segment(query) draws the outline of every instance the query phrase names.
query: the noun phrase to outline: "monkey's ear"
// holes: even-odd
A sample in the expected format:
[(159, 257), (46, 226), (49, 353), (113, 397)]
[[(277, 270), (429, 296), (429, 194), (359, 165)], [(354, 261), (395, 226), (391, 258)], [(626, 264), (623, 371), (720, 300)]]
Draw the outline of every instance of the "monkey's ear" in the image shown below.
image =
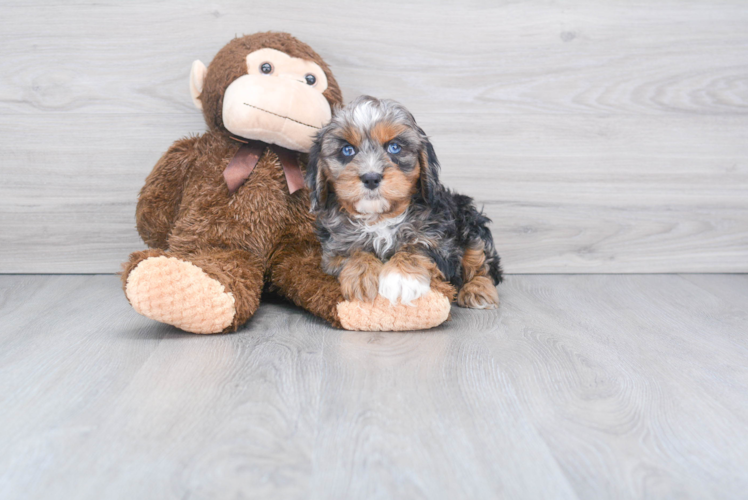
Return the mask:
[(316, 212), (326, 203), (327, 193), (327, 184), (323, 169), (319, 164), (319, 158), (321, 151), (321, 138), (318, 138), (313, 144), (309, 153), (309, 158), (306, 169), (305, 181), (310, 190), (311, 211)]
[(203, 109), (202, 102), (199, 97), (202, 92), (207, 71), (206, 66), (199, 60), (195, 60), (192, 64), (190, 75), (190, 91), (194, 105), (201, 110)]
[(434, 148), (423, 132), (419, 127), (418, 131), (422, 134), (425, 146), (420, 155), (420, 175), (421, 193), (427, 204), (432, 205), (436, 202), (438, 192), (440, 188), (439, 175), (440, 166)]

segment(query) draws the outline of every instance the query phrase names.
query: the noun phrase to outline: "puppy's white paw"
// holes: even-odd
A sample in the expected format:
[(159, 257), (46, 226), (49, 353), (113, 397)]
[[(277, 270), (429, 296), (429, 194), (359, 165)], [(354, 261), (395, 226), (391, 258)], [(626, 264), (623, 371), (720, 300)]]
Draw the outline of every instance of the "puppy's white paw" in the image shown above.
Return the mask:
[(399, 298), (403, 304), (410, 305), (413, 300), (415, 300), (429, 292), (430, 288), (430, 278), (423, 278), (410, 275), (405, 275), (395, 272), (386, 272), (379, 275), (379, 294), (388, 299), (394, 306)]

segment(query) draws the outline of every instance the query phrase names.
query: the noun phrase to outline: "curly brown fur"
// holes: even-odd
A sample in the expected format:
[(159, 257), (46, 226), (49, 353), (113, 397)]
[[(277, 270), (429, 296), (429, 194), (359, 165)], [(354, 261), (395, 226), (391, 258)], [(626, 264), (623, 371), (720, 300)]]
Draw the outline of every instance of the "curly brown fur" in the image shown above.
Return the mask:
[(355, 299), (373, 301), (376, 297), (378, 293), (378, 284), (379, 274), (383, 266), (381, 261), (371, 253), (363, 252), (357, 252), (345, 260), (341, 267), (338, 277), (343, 295), (346, 299), (351, 300)]
[(496, 307), (499, 303), (499, 299), (494, 282), (489, 278), (490, 269), (486, 262), (485, 246), (483, 241), (477, 241), (472, 245), (465, 249), (462, 260), (463, 279), (465, 283), (458, 293), (457, 302), (460, 306), (479, 309)]
[(443, 275), (431, 259), (425, 255), (416, 251), (401, 250), (394, 253), (384, 266), (383, 272), (396, 272), (400, 274), (412, 276), (416, 279), (430, 280), (434, 278), (443, 278)]
[[(380, 294), (405, 297), (425, 293), (426, 278), (435, 279), (432, 268), (439, 271), (438, 277), (459, 289), (458, 304), (468, 307), (488, 307), (499, 305), (495, 286), (503, 280), (500, 263), (488, 225), (491, 221), (475, 207), (472, 198), (451, 192), (439, 182), (439, 164), (432, 145), (411, 114), (401, 105), (393, 101), (362, 96), (335, 115), (331, 123), (320, 131), (312, 148), (307, 173), (307, 183), (312, 191), (312, 206), (317, 212), (317, 233), (323, 248), (323, 268), (332, 275), (340, 276), (340, 268), (334, 264), (359, 252), (369, 252), (385, 263), (380, 279)], [(382, 280), (393, 267), (398, 277), (388, 284)], [(405, 249), (409, 255), (408, 261), (401, 256)]]
[[(298, 218), (307, 221), (299, 226), (287, 226), (276, 249), (271, 255), (268, 278), (271, 290), (279, 292), (294, 303), (327, 320), (335, 327), (341, 327), (336, 307), (343, 299), (340, 285), (335, 278), (323, 272), (321, 268), (321, 248), (314, 234), (307, 207), (303, 205), (303, 213), (299, 211)], [(302, 207), (294, 205), (294, 209)]]
[(469, 308), (484, 309), (489, 309), (496, 308), (499, 303), (499, 299), (496, 287), (490, 278), (486, 276), (477, 276), (465, 283), (460, 289), (457, 298), (458, 305)]
[(328, 80), (328, 89), (323, 93), (332, 107), (342, 103), (340, 90), (327, 65), (311, 48), (285, 33), (260, 33), (235, 39), (219, 52), (209, 66), (201, 98), (205, 118), (210, 130), (203, 135), (178, 140), (157, 163), (140, 193), (136, 216), (138, 230), (145, 243), (160, 250), (134, 253), (124, 269), (122, 280), (126, 283), (129, 273), (145, 258), (159, 254), (179, 257), (198, 266), (232, 293), (236, 302), (236, 317), (227, 331), (234, 331), (250, 317), (257, 308), (264, 283), (269, 282), (274, 289), (308, 310), (339, 326), (335, 305), (343, 299), (337, 281), (320, 270), (320, 245), (314, 235), (313, 217), (309, 213), (308, 191), (302, 190), (290, 194), (279, 160), (273, 151), (266, 149), (249, 178), (234, 194), (230, 194), (223, 176), (223, 171), (240, 146), (225, 130), (221, 116), (223, 92), (232, 81), (246, 72), (245, 58), (250, 51), (266, 47), (283, 51), (293, 57), (307, 58), (323, 68)]

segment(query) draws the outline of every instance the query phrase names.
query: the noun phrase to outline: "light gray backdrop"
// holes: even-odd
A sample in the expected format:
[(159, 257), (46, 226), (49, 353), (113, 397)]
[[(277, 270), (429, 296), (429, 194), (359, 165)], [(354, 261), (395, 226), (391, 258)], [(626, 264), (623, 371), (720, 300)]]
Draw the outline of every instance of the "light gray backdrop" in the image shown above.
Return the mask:
[(359, 3), (288, 1), (253, 2), (43, 2), (2, 2), (0, 20), (0, 272), (114, 273), (130, 251), (143, 248), (133, 225), (136, 194), (156, 160), (176, 138), (205, 130), (200, 113), (192, 107), (188, 89), (188, 72), (194, 58), (206, 62), (233, 36), (267, 30), (286, 30), (313, 46), (330, 64), (348, 100), (362, 93), (397, 99), (409, 107), (432, 139), (443, 166), (445, 183), (476, 198), (491, 217), (497, 245), (509, 273), (692, 272), (748, 272), (748, 1), (499, 1), (446, 3), (385, 1)]

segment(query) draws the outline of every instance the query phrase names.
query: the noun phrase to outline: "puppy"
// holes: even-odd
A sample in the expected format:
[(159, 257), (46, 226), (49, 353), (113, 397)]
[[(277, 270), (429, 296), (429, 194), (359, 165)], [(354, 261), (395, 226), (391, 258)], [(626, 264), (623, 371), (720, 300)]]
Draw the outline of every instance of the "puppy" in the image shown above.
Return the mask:
[(496, 286), (502, 279), (500, 262), (487, 224), (491, 221), (477, 210), (471, 198), (451, 192), (439, 183), (439, 164), (431, 143), (410, 112), (397, 102), (361, 96), (338, 112), (329, 124), (320, 130), (310, 152), (305, 178), (311, 192), (312, 211), (317, 213), (317, 233), (323, 249), (323, 269), (338, 278), (345, 299), (374, 300), (379, 293), (395, 304), (399, 300), (406, 305), (428, 292), (432, 286), (453, 299), (456, 288), (459, 306), (482, 309), (498, 307), (499, 301)]

